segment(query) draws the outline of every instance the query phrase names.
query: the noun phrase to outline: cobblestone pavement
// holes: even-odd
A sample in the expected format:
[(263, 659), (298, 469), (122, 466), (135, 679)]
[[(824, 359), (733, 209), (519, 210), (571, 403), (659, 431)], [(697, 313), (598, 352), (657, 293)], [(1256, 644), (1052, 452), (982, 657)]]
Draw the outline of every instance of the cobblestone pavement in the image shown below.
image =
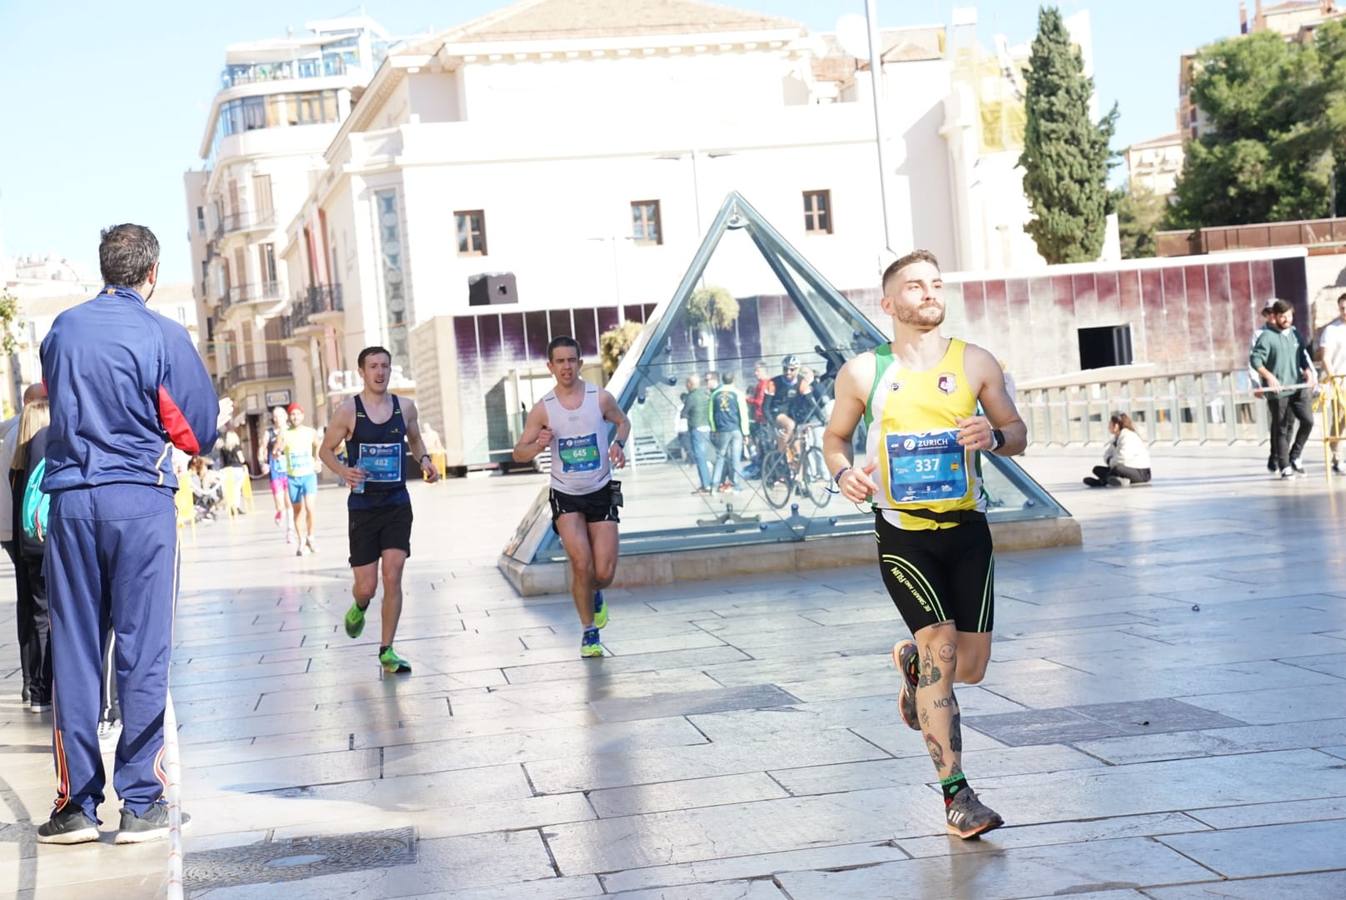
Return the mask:
[[(981, 795), (1008, 823), (977, 843), (945, 837), (938, 786), (920, 738), (900, 726), (889, 649), (904, 631), (871, 566), (610, 592), (609, 658), (583, 661), (568, 597), (517, 598), (494, 569), (495, 556), (540, 482), (537, 476), (480, 477), (415, 488), (417, 524), (398, 649), (416, 666), (413, 676), (382, 679), (376, 665), (377, 615), (359, 641), (346, 639), (339, 620), (349, 601), (341, 491), (321, 491), (320, 554), (295, 560), (264, 512), (203, 527), (187, 542), (172, 675), (186, 777), (188, 895), (220, 900), (251, 897), (624, 898), (1021, 898), (1067, 894), (1087, 898), (1346, 897), (1346, 491), (1320, 474), (1284, 483), (1266, 477), (1261, 449), (1159, 451), (1152, 487), (1090, 491), (1078, 483), (1099, 451), (1034, 452), (1025, 463), (1084, 522), (1085, 547), (1007, 554), (998, 559), (995, 658), (982, 685), (960, 688), (967, 773)], [(32, 825), (46, 818), (53, 793), (49, 719), (19, 708), (11, 576), (5, 566), (0, 622), (0, 896), (80, 899), (162, 896), (166, 845), (51, 847), (33, 844)], [(100, 811), (107, 829), (116, 825), (115, 797)]]

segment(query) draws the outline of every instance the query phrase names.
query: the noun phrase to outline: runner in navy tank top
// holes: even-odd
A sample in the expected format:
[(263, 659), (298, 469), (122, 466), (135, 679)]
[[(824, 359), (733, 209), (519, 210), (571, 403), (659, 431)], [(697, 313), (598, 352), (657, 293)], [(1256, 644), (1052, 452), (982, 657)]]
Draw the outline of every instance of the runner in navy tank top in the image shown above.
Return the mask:
[[(360, 394), (341, 403), (322, 438), (321, 460), (352, 488), (348, 501), (350, 561), (354, 576), (353, 603), (345, 616), (345, 630), (352, 639), (361, 636), (365, 622), (365, 613), (377, 589), (381, 571), (383, 580), (379, 661), (388, 674), (411, 673), (411, 664), (394, 650), (393, 643), (402, 606), (402, 573), (410, 552), (410, 537), (413, 520), (410, 496), (406, 487), (404, 466), (408, 445), (420, 464), (425, 481), (432, 482), (440, 477), (422, 442), (415, 403), (387, 392), (392, 365), (390, 352), (381, 347), (369, 347), (360, 352), (357, 363), (365, 386)], [(347, 465), (342, 465), (335, 452), (345, 441)]]

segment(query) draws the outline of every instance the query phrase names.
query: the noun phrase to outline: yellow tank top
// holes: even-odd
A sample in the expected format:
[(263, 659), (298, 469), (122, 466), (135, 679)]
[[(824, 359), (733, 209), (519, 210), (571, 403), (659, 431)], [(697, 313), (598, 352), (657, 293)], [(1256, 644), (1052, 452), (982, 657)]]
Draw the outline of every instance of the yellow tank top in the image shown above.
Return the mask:
[(939, 522), (904, 513), (904, 509), (924, 509), (939, 512), (962, 510), (985, 510), (978, 452), (965, 450), (957, 441), (957, 421), (975, 414), (977, 403), (964, 369), (965, 342), (953, 338), (940, 362), (930, 370), (914, 371), (902, 368), (888, 343), (875, 349), (875, 375), (865, 410), (868, 460), (878, 462), (873, 477), (880, 489), (873, 502), (891, 523), (905, 530), (927, 530), (956, 527), (955, 522)]

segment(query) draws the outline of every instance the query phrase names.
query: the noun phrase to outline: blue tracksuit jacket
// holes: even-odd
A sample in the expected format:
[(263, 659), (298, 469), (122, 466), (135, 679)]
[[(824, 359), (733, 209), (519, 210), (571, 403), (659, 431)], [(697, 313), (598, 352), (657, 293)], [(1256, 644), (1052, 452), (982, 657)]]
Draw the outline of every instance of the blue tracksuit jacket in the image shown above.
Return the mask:
[(50, 397), (51, 425), (42, 490), (53, 493), (72, 488), (124, 483), (158, 486), (173, 491), (177, 486), (169, 443), (194, 456), (212, 447), (217, 437), (218, 404), (213, 384), (185, 327), (146, 308), (144, 299), (133, 289), (109, 286), (96, 297), (59, 315), (41, 346), (42, 373)]

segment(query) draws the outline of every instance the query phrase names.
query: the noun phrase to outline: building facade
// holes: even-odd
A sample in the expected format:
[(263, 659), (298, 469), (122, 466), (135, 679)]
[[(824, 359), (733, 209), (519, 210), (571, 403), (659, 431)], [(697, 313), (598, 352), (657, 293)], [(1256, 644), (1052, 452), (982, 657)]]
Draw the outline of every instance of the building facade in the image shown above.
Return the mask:
[[(893, 254), (927, 246), (951, 268), (996, 268), (1042, 264), (1023, 228), (1029, 214), (1015, 165), (1022, 142), (1022, 97), (1015, 79), (1027, 51), (987, 53), (969, 38), (953, 49), (943, 26), (883, 31), (880, 108), (886, 139), (886, 207), (880, 190), (869, 62), (842, 48), (835, 35), (812, 34), (796, 23), (690, 0), (530, 0), (390, 53), (325, 151), (325, 166), (278, 244), (292, 301), (285, 322), (296, 399), (320, 409), (358, 388), (354, 360), (361, 347), (379, 343), (391, 349), (403, 392), (418, 388), (411, 333), (418, 325), (487, 304), (521, 311), (645, 307), (671, 295), (725, 194), (738, 190), (837, 285), (870, 287)], [(779, 290), (760, 260), (717, 256), (705, 278), (742, 297)]]
[(1128, 175), (1128, 189), (1134, 193), (1141, 190), (1148, 191), (1160, 197), (1167, 197), (1173, 193), (1184, 162), (1183, 142), (1185, 137), (1181, 131), (1129, 145), (1123, 152)]
[(307, 302), (302, 286), (293, 284), (281, 260), (288, 223), (302, 206), (316, 174), (324, 168), (323, 152), (352, 108), (355, 94), (367, 83), (387, 53), (389, 37), (378, 24), (363, 16), (309, 22), (306, 35), (232, 45), (226, 49), (220, 87), (213, 99), (199, 150), (204, 166), (183, 176), (193, 269), (192, 290), (205, 331), (203, 353), (222, 394), (230, 396), (254, 455), (264, 430), (267, 407), (287, 404), (295, 398), (294, 376), (287, 350), (289, 314), (295, 302)]

